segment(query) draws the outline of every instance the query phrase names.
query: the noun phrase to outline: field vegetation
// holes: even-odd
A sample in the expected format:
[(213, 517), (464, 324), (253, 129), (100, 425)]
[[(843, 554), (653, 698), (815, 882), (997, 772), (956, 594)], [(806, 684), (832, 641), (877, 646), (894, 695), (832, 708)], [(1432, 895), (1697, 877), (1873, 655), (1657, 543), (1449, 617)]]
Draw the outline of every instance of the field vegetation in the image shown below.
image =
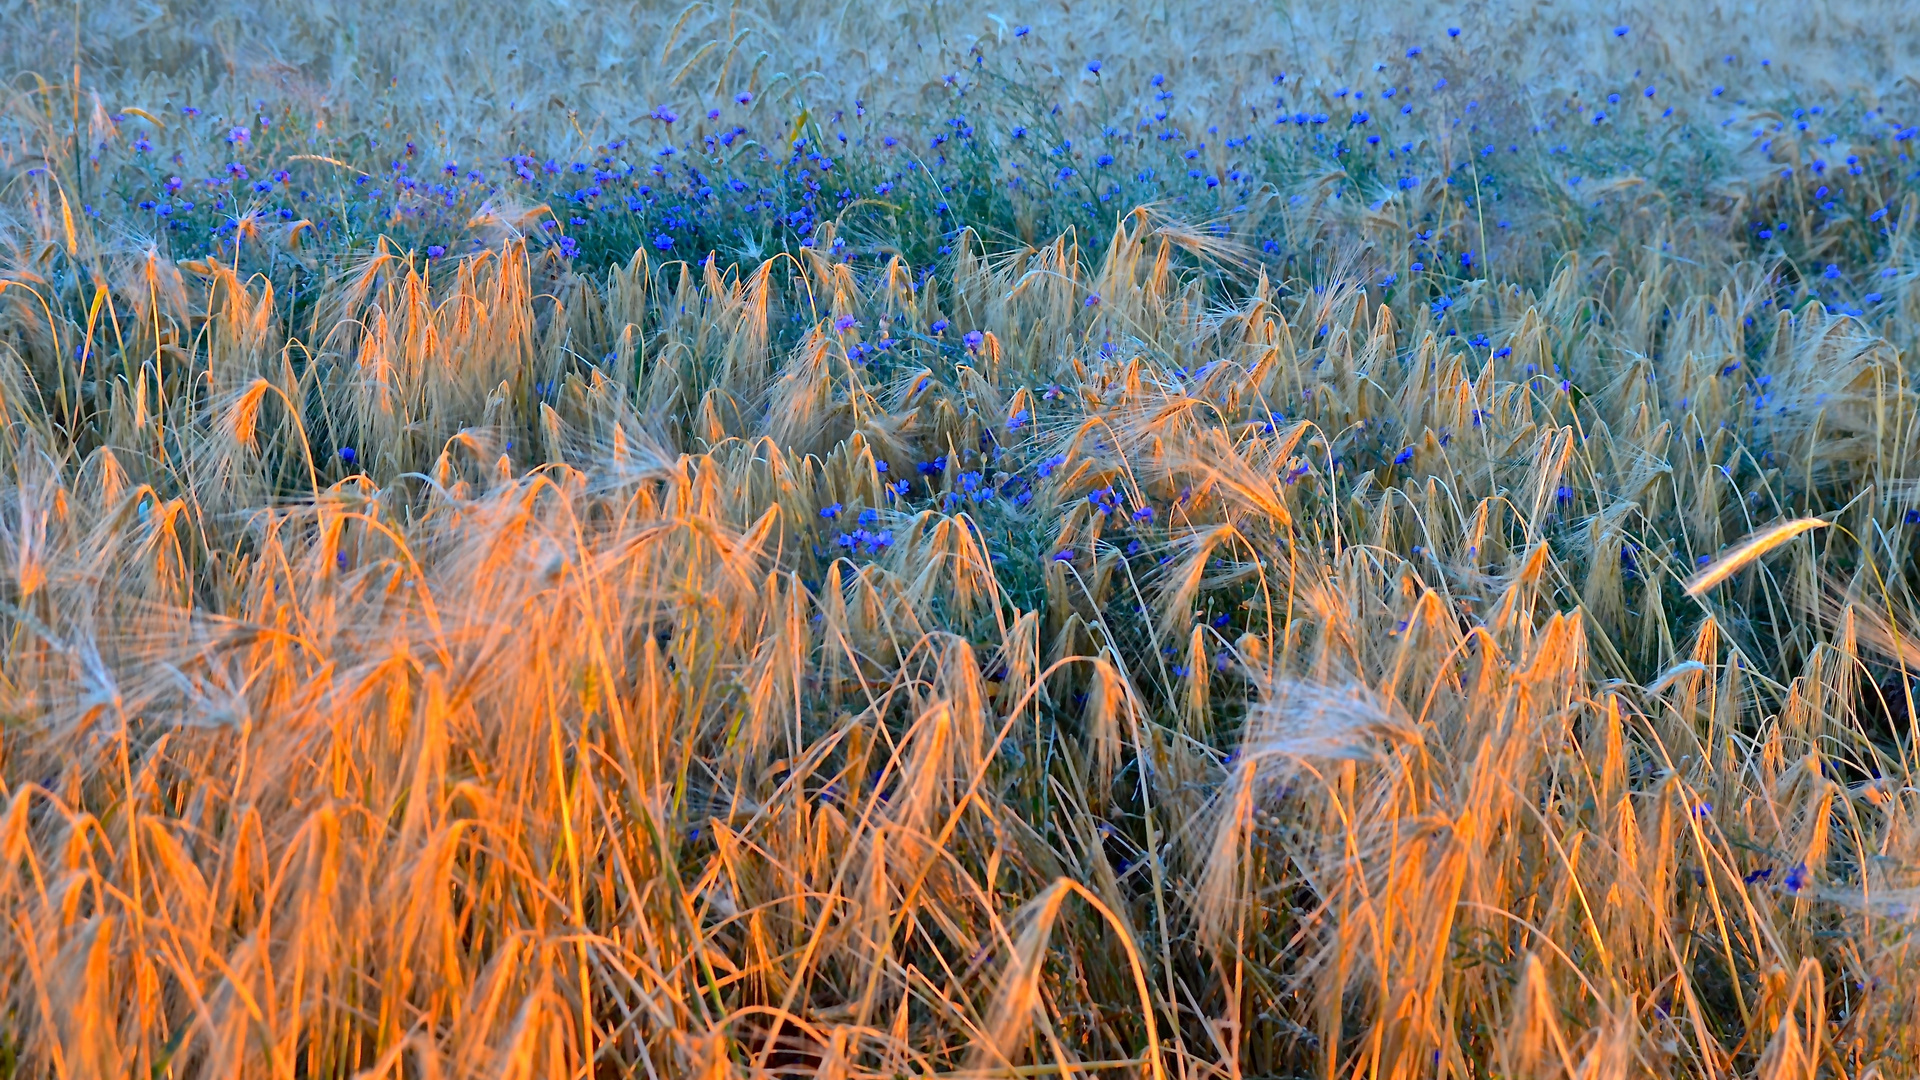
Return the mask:
[(1077, 5), (992, 12), (971, 4), (187, 3), (55, 5), (0, 1), (0, 464), (0, 1077), (768, 1077), (1883, 1078), (1920, 1075), (1920, 594), (1920, 9), (1901, 4), (1493, 5), (1354, 13), (1332, 5)]

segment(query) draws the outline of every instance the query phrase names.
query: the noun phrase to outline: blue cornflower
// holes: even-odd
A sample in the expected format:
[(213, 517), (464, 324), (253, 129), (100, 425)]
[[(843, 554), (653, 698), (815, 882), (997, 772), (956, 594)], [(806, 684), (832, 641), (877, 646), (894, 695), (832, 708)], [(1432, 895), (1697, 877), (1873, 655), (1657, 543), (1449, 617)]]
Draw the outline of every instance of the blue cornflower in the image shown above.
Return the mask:
[(853, 315), (843, 315), (835, 319), (834, 326), (839, 333), (845, 333), (855, 328), (859, 324)]
[(977, 352), (984, 346), (984, 335), (978, 331), (970, 331), (964, 337), (965, 348), (970, 352)]
[(1624, 25), (1619, 25), (1612, 30), (1615, 37), (1625, 37), (1629, 32), (1631, 27)]
[(1086, 65), (1086, 71), (1097, 76), (1100, 72), (1103, 66), (1101, 60), (1089, 60)]
[(835, 519), (843, 509), (842, 503), (836, 502), (822, 508), (819, 512), (821, 516), (826, 519)]
[(1394, 457), (1393, 462), (1396, 465), (1400, 465), (1405, 464), (1412, 460), (1414, 453), (1414, 447), (1408, 446), (1400, 450)]
[(353, 447), (340, 447), (339, 454), (340, 459), (349, 464), (353, 463), (356, 458), (356, 452)]
[(1065, 548), (1056, 552), (1052, 558), (1054, 562), (1069, 563), (1074, 559), (1075, 553), (1073, 549), (1069, 548)]
[(944, 332), (950, 326), (950, 322), (943, 318), (934, 321), (929, 328), (931, 333), (938, 335)]

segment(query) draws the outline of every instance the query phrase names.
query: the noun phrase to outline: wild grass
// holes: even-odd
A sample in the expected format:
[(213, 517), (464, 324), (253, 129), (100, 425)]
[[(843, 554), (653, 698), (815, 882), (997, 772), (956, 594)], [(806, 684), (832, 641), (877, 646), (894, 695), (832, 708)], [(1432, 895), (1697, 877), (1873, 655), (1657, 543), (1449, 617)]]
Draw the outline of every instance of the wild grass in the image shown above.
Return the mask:
[[(1920, 1069), (1920, 721), (1914, 703), (1920, 394), (1915, 378), (1914, 14), (1894, 7), (1623, 15), (1544, 5), (1442, 18), (1198, 9), (983, 17), (946, 8), (441, 9), (12, 7), (0, 236), (0, 1077), (932, 1076), (1886, 1078)], [(443, 158), (491, 177), (427, 181)]]

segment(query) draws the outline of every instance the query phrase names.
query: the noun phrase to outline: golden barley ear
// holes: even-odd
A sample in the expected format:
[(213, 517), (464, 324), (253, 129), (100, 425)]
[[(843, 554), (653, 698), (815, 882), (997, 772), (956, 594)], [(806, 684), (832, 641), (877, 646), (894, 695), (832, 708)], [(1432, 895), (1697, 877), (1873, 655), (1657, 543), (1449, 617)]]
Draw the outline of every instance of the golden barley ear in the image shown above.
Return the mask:
[(1830, 523), (1820, 518), (1806, 517), (1783, 522), (1753, 534), (1690, 579), (1685, 586), (1686, 595), (1699, 597), (1747, 565), (1759, 559), (1770, 551), (1809, 531), (1828, 527)]

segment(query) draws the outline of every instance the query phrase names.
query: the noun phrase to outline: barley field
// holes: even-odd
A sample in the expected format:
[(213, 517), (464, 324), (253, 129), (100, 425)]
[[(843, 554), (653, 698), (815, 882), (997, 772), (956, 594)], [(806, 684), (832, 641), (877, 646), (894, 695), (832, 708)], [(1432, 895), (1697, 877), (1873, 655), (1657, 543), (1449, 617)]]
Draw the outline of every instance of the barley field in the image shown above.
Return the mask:
[(0, 1078), (913, 1078), (1902, 1080), (1920, 1068), (1920, 393), (1920, 7), (1883, 0), (1612, 5), (1515, 0), (1449, 5), (1117, 3), (991, 8), (932, 0), (32, 2), (0, 6)]

